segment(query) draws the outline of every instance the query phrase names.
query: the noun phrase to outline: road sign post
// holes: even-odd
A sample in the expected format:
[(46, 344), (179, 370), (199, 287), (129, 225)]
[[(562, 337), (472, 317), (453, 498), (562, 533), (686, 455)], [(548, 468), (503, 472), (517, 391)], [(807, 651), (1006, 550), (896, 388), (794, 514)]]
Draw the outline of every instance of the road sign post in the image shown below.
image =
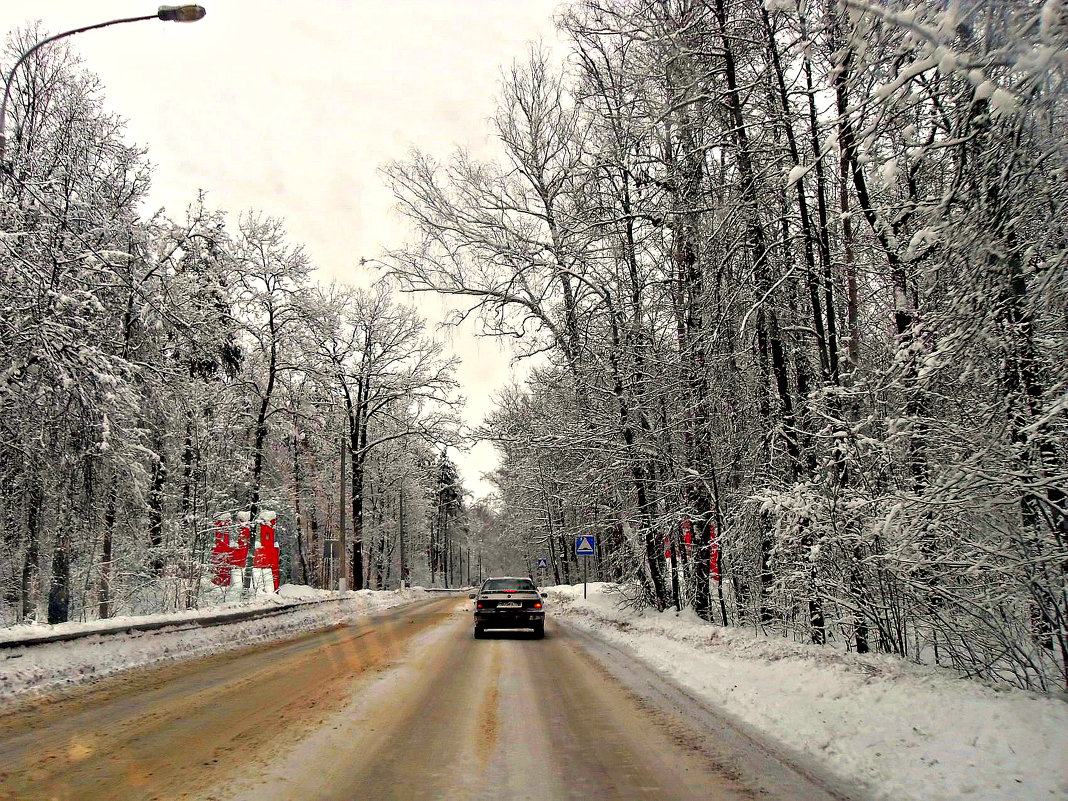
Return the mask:
[(548, 561), (546, 557), (537, 557), (535, 560), (536, 567), (539, 574), (539, 582), (543, 584), (546, 579), (547, 573)]
[(577, 557), (586, 557), (583, 559), (584, 571), (584, 600), (587, 596), (588, 562), (587, 559), (593, 557), (596, 551), (595, 542), (595, 537), (592, 535), (576, 535), (575, 553)]

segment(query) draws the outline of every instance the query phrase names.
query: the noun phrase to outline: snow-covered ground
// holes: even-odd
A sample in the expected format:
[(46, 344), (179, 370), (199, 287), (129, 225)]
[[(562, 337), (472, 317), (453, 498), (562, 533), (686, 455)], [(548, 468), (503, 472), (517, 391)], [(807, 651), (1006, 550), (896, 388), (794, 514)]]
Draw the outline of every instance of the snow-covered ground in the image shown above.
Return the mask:
[(751, 630), (715, 628), (688, 613), (623, 610), (604, 584), (590, 584), (584, 601), (582, 585), (550, 587), (549, 614), (625, 649), (711, 706), (814, 760), (879, 800), (914, 800), (1037, 801), (1068, 798), (1068, 704), (1063, 697), (1053, 698), (1018, 690), (993, 688), (959, 678), (945, 670), (878, 655), (860, 655), (758, 635)]
[[(234, 602), (182, 612), (50, 625), (15, 626), (0, 630), (0, 640), (12, 642), (37, 637), (44, 633), (89, 632), (151, 622), (173, 622), (175, 626), (152, 631), (86, 637), (71, 641), (0, 650), (0, 702), (32, 693), (41, 693), (126, 670), (171, 660), (207, 655), (276, 639), (346, 621), (377, 611), (427, 597), (422, 588), (394, 591), (348, 591), (343, 598), (336, 592), (283, 584), (278, 593), (262, 594), (245, 604)], [(266, 609), (303, 601), (327, 601), (323, 603), (300, 603), (289, 611), (264, 618), (211, 627), (197, 627), (194, 620), (228, 611)]]

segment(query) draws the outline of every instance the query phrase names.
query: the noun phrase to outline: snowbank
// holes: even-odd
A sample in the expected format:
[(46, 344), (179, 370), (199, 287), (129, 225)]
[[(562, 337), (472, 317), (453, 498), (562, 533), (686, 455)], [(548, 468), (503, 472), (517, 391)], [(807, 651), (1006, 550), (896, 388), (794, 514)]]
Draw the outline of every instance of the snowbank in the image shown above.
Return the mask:
[(279, 587), (277, 596), (288, 600), (302, 600), (319, 599), (337, 596), (337, 592), (333, 590), (318, 589), (304, 585), (284, 584)]
[[(130, 669), (143, 667), (161, 662), (208, 655), (284, 637), (352, 620), (356, 617), (427, 597), (423, 591), (348, 591), (343, 597), (336, 592), (283, 584), (278, 593), (265, 594), (244, 605), (232, 604), (182, 612), (77, 623), (12, 627), (0, 632), (0, 638), (11, 641), (37, 636), (46, 631), (65, 632), (94, 631), (124, 623), (172, 622), (175, 626), (148, 632), (130, 632), (27, 647), (11, 647), (0, 651), (0, 703), (31, 693), (42, 693)], [(315, 600), (333, 601), (326, 603), (303, 603), (286, 612), (265, 618), (203, 628), (192, 625), (196, 618), (215, 615), (227, 609), (277, 608), (281, 604)]]
[(198, 609), (143, 615), (114, 616), (106, 619), (49, 624), (40, 623), (18, 624), (0, 629), (0, 642), (15, 642), (37, 638), (44, 634), (68, 634), (110, 631), (132, 625), (168, 622), (179, 624), (228, 611), (241, 610), (270, 609), (297, 600), (311, 600), (338, 595), (329, 591), (291, 585), (282, 585), (278, 592), (258, 592), (246, 602), (241, 602), (236, 593), (231, 592), (228, 601), (225, 595), (203, 598), (204, 603)]
[(886, 656), (849, 654), (736, 629), (713, 628), (690, 613), (621, 610), (606, 584), (589, 584), (587, 601), (582, 598), (582, 585), (550, 587), (550, 614), (617, 645), (626, 647), (653, 668), (669, 676), (706, 703), (735, 717), (772, 739), (809, 756), (878, 799), (971, 799), (985, 801), (1068, 799), (1068, 702), (1018, 690), (992, 688), (956, 677), (946, 671)]

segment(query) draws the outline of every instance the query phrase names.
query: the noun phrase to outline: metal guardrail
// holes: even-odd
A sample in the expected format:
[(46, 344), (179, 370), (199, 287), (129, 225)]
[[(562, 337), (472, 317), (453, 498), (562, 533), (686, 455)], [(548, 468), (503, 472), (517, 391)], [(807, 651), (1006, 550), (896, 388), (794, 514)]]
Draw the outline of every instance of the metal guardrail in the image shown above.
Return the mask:
[[(340, 602), (349, 598), (334, 597), (297, 601), (272, 607), (233, 610), (210, 615), (173, 620), (118, 623), (89, 630), (57, 633), (46, 632), (39, 635), (7, 641), (0, 632), (0, 650), (70, 641), (96, 636), (107, 636), (126, 633), (159, 631), (163, 629), (179, 631), (210, 627), (270, 617), (294, 611), (303, 607)], [(458, 588), (422, 587), (429, 594), (450, 594), (466, 592), (471, 588)]]
[(51, 633), (11, 640), (0, 639), (0, 650), (76, 640), (94, 636), (106, 636), (126, 633), (158, 631), (165, 628), (178, 631), (209, 627), (270, 617), (294, 611), (303, 607), (327, 603), (336, 603), (348, 599), (340, 597), (298, 601), (273, 607), (268, 607), (253, 609), (240, 609), (209, 615), (184, 619), (123, 623), (82, 631)]
[(462, 593), (469, 592), (474, 588), (470, 587), (449, 588), (439, 587), (422, 587), (423, 590), (428, 593)]

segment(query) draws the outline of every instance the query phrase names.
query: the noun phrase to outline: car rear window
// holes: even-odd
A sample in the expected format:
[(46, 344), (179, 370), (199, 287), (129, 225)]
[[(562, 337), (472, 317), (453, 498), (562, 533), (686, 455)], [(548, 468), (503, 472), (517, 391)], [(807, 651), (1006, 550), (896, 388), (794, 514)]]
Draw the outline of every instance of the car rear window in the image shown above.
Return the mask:
[(527, 579), (490, 579), (485, 582), (482, 589), (483, 592), (507, 592), (528, 591), (533, 592), (535, 589), (533, 582)]

